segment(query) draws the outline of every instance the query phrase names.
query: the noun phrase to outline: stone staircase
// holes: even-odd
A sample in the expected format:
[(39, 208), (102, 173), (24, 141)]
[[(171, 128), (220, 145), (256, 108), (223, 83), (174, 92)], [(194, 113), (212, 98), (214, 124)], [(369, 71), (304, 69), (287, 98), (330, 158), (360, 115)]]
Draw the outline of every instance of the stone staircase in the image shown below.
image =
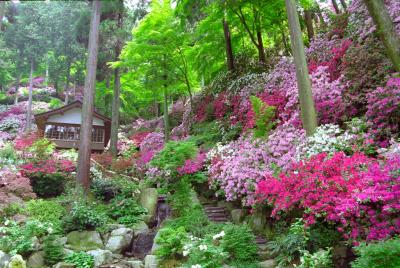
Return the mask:
[(228, 212), (227, 211), (224, 207), (217, 206), (212, 204), (205, 204), (207, 205), (203, 205), (204, 209), (205, 212), (209, 220), (216, 223), (225, 223), (230, 221)]

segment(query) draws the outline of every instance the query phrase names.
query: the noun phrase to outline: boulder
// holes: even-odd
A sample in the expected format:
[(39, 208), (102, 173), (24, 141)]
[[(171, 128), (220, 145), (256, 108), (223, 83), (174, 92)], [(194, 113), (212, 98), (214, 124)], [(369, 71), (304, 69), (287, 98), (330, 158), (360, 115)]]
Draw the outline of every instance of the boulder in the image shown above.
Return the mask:
[(133, 268), (144, 268), (144, 265), (142, 261), (138, 260), (126, 260), (122, 263), (128, 267)]
[(231, 217), (232, 221), (234, 224), (238, 224), (242, 223), (245, 217), (248, 213), (248, 210), (244, 209), (233, 209), (231, 212)]
[(132, 228), (135, 236), (136, 235), (137, 235), (141, 233), (147, 232), (149, 229), (147, 224), (143, 221), (141, 221), (137, 222)]
[(64, 256), (67, 256), (73, 253), (74, 253), (74, 251), (70, 249), (64, 248), (63, 250)]
[(8, 263), (11, 257), (11, 256), (4, 252), (0, 250), (0, 268), (1, 268), (5, 267)]
[(60, 237), (56, 239), (55, 243), (59, 245), (63, 245), (62, 246), (66, 245), (67, 241), (67, 237)]
[(267, 260), (259, 263), (259, 267), (262, 268), (273, 268), (277, 267), (277, 264), (275, 260), (273, 259), (269, 259), (271, 260)]
[(97, 267), (102, 266), (100, 265), (106, 264), (111, 262), (113, 258), (112, 256), (112, 252), (108, 250), (97, 249), (95, 250), (91, 250), (86, 253), (94, 257), (94, 266)]
[(158, 266), (158, 261), (156, 256), (154, 255), (147, 255), (144, 260), (145, 263), (144, 268), (157, 268)]
[(101, 248), (103, 248), (103, 243), (102, 241), (99, 233), (95, 231), (72, 231), (74, 232), (70, 232), (67, 236), (67, 246), (71, 249), (75, 251), (87, 251), (96, 249)]
[(45, 266), (44, 256), (44, 252), (42, 251), (41, 251), (33, 253), (28, 259), (27, 262), (27, 267), (30, 268), (41, 268)]
[(128, 228), (120, 228), (111, 232), (111, 235), (106, 244), (105, 248), (109, 250), (113, 253), (120, 253), (126, 249), (130, 244), (132, 240), (133, 236), (133, 230)]
[(9, 262), (8, 264), (8, 268), (27, 268), (26, 262), (23, 259), (21, 255), (15, 255), (11, 257)]
[(72, 264), (61, 262), (58, 263), (53, 266), (53, 268), (74, 268), (77, 267), (73, 264)]
[(160, 245), (156, 242), (159, 238), (160, 236), (160, 232), (158, 231), (155, 236), (153, 242), (152, 248), (151, 249), (151, 253), (153, 254), (157, 253), (156, 252), (160, 247)]
[(157, 209), (158, 197), (157, 189), (155, 188), (146, 188), (141, 191), (139, 199), (139, 202), (141, 206), (147, 209), (148, 213), (147, 217), (145, 217), (148, 221), (153, 218), (156, 214)]

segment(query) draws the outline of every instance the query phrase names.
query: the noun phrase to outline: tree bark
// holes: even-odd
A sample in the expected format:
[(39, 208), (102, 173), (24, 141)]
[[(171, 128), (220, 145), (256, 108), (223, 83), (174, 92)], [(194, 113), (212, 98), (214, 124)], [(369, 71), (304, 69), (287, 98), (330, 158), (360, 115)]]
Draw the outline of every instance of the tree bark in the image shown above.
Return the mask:
[(0, 1), (0, 32), (2, 29), (2, 24), (5, 13), (5, 3), (7, 2), (3, 1)]
[(64, 90), (65, 94), (65, 98), (64, 101), (65, 105), (67, 105), (69, 101), (69, 89), (70, 75), (71, 63), (69, 62), (68, 61), (67, 65), (66, 82)]
[[(110, 150), (113, 156), (117, 156), (118, 150), (117, 148), (118, 140), (119, 116), (120, 117), (119, 113), (120, 107), (120, 71), (117, 67), (114, 71), (114, 87), (112, 107), (112, 112), (111, 131)], [(117, 61), (121, 51), (121, 44), (120, 39), (118, 36), (115, 49), (115, 57)], [(118, 13), (117, 24), (118, 28), (121, 29), (123, 21), (122, 20), (122, 13), (121, 9)]]
[(314, 37), (314, 30), (312, 18), (312, 12), (309, 10), (304, 10), (304, 17), (307, 30), (307, 33), (309, 41), (311, 42)]
[(17, 104), (18, 102), (18, 96), (19, 98), (18, 94), (19, 88), (21, 78), (21, 74), (20, 72), (17, 76), (16, 84), (15, 89), (15, 95), (14, 104)]
[(340, 10), (336, 1), (337, 0), (331, 0), (332, 4), (333, 7), (336, 14), (340, 14)]
[(296, 4), (295, 0), (285, 0), (288, 17), (290, 31), (292, 51), (296, 68), (296, 73), (299, 96), (302, 123), (307, 135), (309, 136), (313, 134), (317, 126), (317, 118), (311, 88), (311, 84), (304, 50), (304, 46), (301, 32), (299, 19), (297, 11)]
[(26, 123), (26, 127), (25, 132), (28, 133), (31, 131), (32, 113), (32, 104), (33, 86), (33, 80), (34, 62), (32, 58), (31, 61), (30, 75), (29, 88), (29, 92), (28, 103), (27, 112)]
[(347, 11), (347, 5), (345, 1), (346, 0), (340, 0), (340, 2), (344, 10)]
[(368, 9), (370, 16), (372, 17), (377, 29), (378, 34), (386, 49), (389, 58), (397, 71), (400, 72), (400, 37), (395, 30), (395, 26), (391, 18), (385, 5), (383, 0), (363, 0)]
[(224, 33), (225, 41), (226, 53), (227, 61), (227, 65), (228, 71), (234, 71), (235, 67), (234, 66), (234, 59), (232, 47), (231, 38), (231, 34), (229, 26), (227, 22), (224, 17), (222, 22), (223, 24)]
[(266, 55), (264, 49), (262, 37), (262, 34), (260, 30), (258, 30), (257, 33), (258, 47), (257, 45), (259, 55), (259, 59), (261, 63), (266, 63)]
[(87, 68), (85, 80), (85, 93), (83, 99), (81, 124), (77, 173), (77, 186), (82, 186), (86, 193), (88, 192), (90, 184), (90, 167), (92, 131), (94, 104), (94, 98), (96, 77), (99, 31), (99, 27), (101, 8), (101, 1), (97, 0), (92, 1), (92, 13), (90, 25)]
[(169, 138), (169, 123), (168, 106), (168, 97), (167, 86), (165, 83), (163, 90), (164, 100), (163, 104), (164, 122), (164, 136), (165, 142), (168, 142)]

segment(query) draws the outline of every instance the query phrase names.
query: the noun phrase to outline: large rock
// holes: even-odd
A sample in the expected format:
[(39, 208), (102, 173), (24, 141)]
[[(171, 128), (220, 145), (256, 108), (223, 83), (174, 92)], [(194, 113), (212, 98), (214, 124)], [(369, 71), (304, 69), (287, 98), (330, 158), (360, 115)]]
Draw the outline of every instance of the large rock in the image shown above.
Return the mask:
[(132, 228), (135, 236), (136, 235), (137, 235), (141, 233), (147, 232), (149, 229), (147, 224), (143, 221), (140, 221), (135, 224), (134, 225)]
[(74, 268), (77, 267), (73, 264), (72, 264), (61, 262), (58, 263), (53, 266), (53, 268)]
[(91, 250), (86, 253), (94, 257), (94, 266), (97, 267), (102, 266), (100, 265), (106, 264), (111, 262), (113, 258), (112, 256), (112, 252), (108, 250), (97, 249), (95, 250)]
[(244, 209), (233, 209), (231, 212), (231, 217), (232, 221), (234, 224), (238, 224), (242, 223), (245, 217), (248, 213), (248, 210)]
[(153, 218), (156, 214), (157, 209), (158, 197), (157, 189), (155, 188), (146, 188), (141, 191), (140, 195), (139, 200), (140, 205), (148, 210), (148, 214), (146, 218), (147, 222), (148, 221)]
[(95, 231), (81, 231), (83, 232), (76, 231), (72, 231), (74, 232), (70, 232), (67, 236), (67, 246), (71, 249), (75, 251), (87, 251), (96, 249), (101, 248), (103, 248), (103, 243), (102, 241), (99, 233)]
[(157, 242), (158, 238), (159, 240), (160, 235), (160, 231), (158, 231), (155, 236), (153, 242), (153, 244), (151, 249), (151, 253), (153, 254), (157, 253), (156, 252), (160, 247), (160, 246)]
[(132, 240), (133, 236), (133, 230), (128, 228), (120, 228), (111, 232), (111, 235), (106, 244), (105, 248), (109, 250), (114, 253), (120, 253), (126, 249), (130, 244)]
[(269, 259), (271, 260), (267, 260), (259, 263), (259, 267), (262, 268), (273, 268), (277, 267), (276, 261), (273, 259)]
[(26, 263), (23, 259), (21, 255), (15, 255), (11, 257), (8, 266), (8, 268), (27, 268)]
[(154, 255), (147, 255), (144, 260), (145, 264), (144, 268), (157, 268), (158, 266), (158, 261), (156, 256)]
[(28, 259), (27, 262), (27, 267), (30, 268), (41, 268), (45, 266), (44, 256), (44, 252), (42, 251), (41, 251), (33, 253)]
[(0, 250), (0, 268), (1, 268), (5, 267), (8, 263), (11, 257), (11, 256), (4, 252)]
[(123, 261), (123, 264), (127, 266), (127, 267), (134, 268), (144, 268), (144, 265), (142, 261), (140, 260), (127, 260)]

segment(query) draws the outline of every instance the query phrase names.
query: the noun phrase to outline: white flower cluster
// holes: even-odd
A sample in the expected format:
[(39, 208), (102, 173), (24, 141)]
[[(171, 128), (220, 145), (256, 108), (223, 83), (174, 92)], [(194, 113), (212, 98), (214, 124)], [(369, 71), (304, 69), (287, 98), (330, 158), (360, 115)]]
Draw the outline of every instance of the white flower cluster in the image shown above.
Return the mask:
[(224, 237), (225, 236), (225, 232), (223, 231), (221, 231), (221, 232), (213, 236), (213, 240), (216, 240)]
[(191, 268), (201, 268), (203, 267), (199, 264), (194, 264), (196, 265), (191, 265)]
[(317, 128), (315, 133), (311, 136), (307, 138), (304, 142), (300, 144), (296, 151), (296, 156), (297, 160), (301, 160), (303, 157), (308, 158), (314, 155), (324, 152), (330, 154), (334, 152), (349, 146), (350, 142), (354, 139), (354, 135), (347, 132), (343, 133), (337, 125), (331, 124), (325, 124), (327, 125), (322, 125)]

